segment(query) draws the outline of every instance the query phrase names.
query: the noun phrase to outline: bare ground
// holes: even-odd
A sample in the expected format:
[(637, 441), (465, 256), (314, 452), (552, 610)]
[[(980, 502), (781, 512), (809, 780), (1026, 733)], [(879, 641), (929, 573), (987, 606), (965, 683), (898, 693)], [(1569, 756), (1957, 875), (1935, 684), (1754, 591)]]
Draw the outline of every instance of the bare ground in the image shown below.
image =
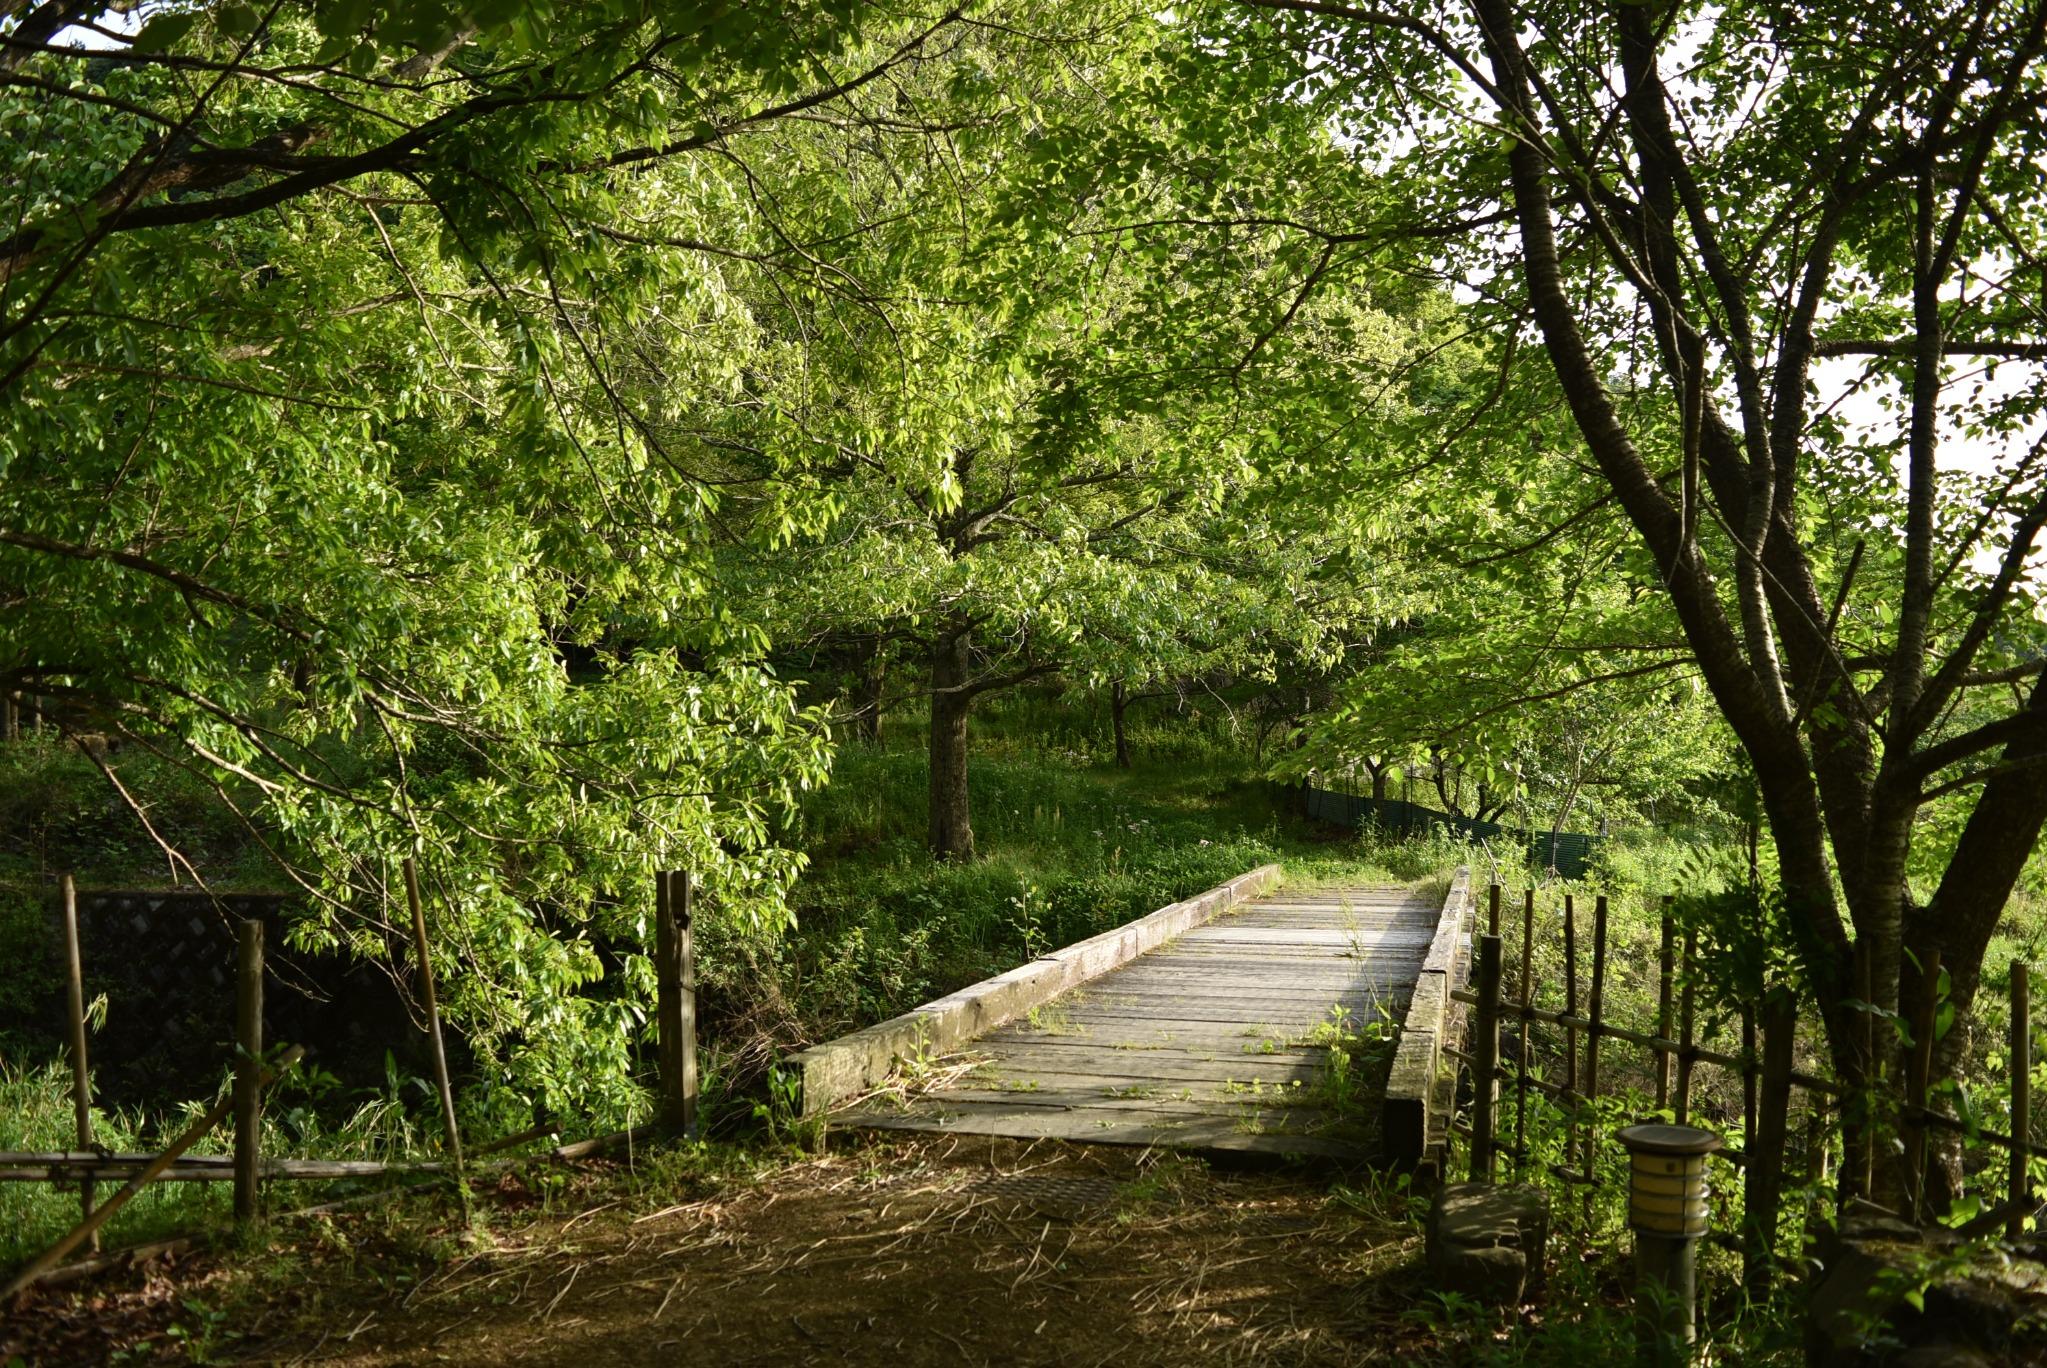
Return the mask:
[(461, 1237), (442, 1203), (421, 1199), (277, 1226), (267, 1249), (200, 1256), (35, 1297), (0, 1326), (0, 1363), (189, 1362), (536, 1365), (849, 1363), (908, 1368), (929, 1364), (1354, 1364), (1443, 1361), (1448, 1351), (1433, 1337), (1417, 1232), (1398, 1189), (1365, 1175), (1351, 1186), (1304, 1174), (1223, 1172), (1176, 1156), (1041, 1142), (916, 1137), (837, 1146), (831, 1154), (736, 1167), (683, 1156), (506, 1177), (481, 1202), (483, 1237)]

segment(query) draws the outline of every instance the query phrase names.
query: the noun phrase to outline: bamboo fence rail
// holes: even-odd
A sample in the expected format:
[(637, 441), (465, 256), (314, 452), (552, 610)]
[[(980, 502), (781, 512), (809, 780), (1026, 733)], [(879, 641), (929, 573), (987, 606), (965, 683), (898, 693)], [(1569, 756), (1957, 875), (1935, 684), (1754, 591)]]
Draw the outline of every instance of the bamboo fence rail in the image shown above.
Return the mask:
[[(1608, 1020), (1608, 899), (1595, 900), (1591, 931), (1589, 982), (1581, 1001), (1581, 923), (1574, 895), (1563, 894), (1557, 910), (1563, 968), (1559, 1007), (1540, 1004), (1535, 985), (1534, 948), (1541, 933), (1536, 890), (1524, 891), (1514, 991), (1504, 986), (1500, 885), (1490, 887), (1486, 933), (1475, 938), (1472, 985), (1449, 996), (1473, 1008), (1469, 1048), (1445, 1052), (1473, 1073), (1471, 1120), (1457, 1129), (1469, 1137), (1470, 1177), (1489, 1181), (1502, 1154), (1525, 1174), (1531, 1162), (1528, 1097), (1547, 1097), (1566, 1113), (1565, 1161), (1548, 1167), (1564, 1183), (1588, 1187), (1598, 1180), (1601, 1047), (1610, 1041), (1649, 1052), (1656, 1110), (1694, 1125), (1700, 1065), (1721, 1069), (1740, 1083), (1740, 1143), (1717, 1156), (1741, 1172), (1746, 1219), (1741, 1234), (1752, 1290), (1767, 1285), (1795, 1138), (1801, 1151), (1797, 1175), (1806, 1186), (1836, 1173), (1843, 1193), (1869, 1192), (1871, 1143), (1851, 1145), (1834, 1171), (1824, 1119), (1853, 1101), (1841, 1082), (1795, 1067), (1799, 1027), (1796, 1000), (1788, 985), (1770, 984), (1759, 1000), (1739, 1008), (1742, 1043), (1737, 1050), (1713, 1049), (1700, 1041), (1697, 996), (1699, 949), (1696, 929), (1677, 927), (1670, 898), (1664, 898), (1659, 927), (1653, 1023), (1641, 1030)], [(2003, 1198), (1993, 1213), (2011, 1237), (2020, 1235), (2034, 1195), (2028, 1161), (2047, 1156), (2030, 1123), (2031, 999), (2027, 964), (2011, 964), (2009, 1055), (2014, 1082), (2008, 1134), (1930, 1104), (1939, 965), (1935, 956), (1919, 978), (1925, 986), (1907, 1010), (1906, 1075), (1894, 1116), (1904, 1148), (1910, 1216), (1926, 1214), (1928, 1133), (1959, 1134), (2005, 1152)], [(1562, 1034), (1561, 1082), (1535, 1069), (1532, 1027), (1551, 1027)], [(1500, 1089), (1512, 1091), (1513, 1143), (1500, 1144)], [(1793, 1127), (1794, 1094), (1803, 1094), (1804, 1129)], [(1511, 1030), (1516, 1048), (1503, 1058), (1500, 1047), (1503, 1023)], [(1864, 1026), (1864, 1051), (1873, 1043), (1873, 1028)]]

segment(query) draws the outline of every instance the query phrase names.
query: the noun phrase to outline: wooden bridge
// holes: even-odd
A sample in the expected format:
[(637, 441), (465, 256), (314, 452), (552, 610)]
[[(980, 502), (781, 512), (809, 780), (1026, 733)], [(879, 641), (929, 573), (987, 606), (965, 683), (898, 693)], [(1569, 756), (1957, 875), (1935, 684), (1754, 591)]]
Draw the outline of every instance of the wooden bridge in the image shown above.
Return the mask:
[(1461, 986), (1471, 917), (1468, 877), (1461, 869), (1445, 889), (1370, 885), (1286, 889), (1280, 867), (1267, 865), (1218, 888), (847, 1037), (807, 1050), (787, 1063), (801, 1075), (805, 1110), (846, 1126), (1155, 1146), (1211, 1152), (1414, 1162), (1429, 1158), (1444, 1138), (1450, 1072), (1439, 1067), (1462, 1022), (1451, 992)]

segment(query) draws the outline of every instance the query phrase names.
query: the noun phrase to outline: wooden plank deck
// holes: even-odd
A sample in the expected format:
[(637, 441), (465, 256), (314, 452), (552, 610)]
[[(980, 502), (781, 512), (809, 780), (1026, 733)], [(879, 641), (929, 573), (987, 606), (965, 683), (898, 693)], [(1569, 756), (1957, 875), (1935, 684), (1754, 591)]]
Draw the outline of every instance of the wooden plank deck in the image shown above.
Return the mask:
[(1376, 1057), (1391, 1057), (1391, 1038), (1439, 924), (1443, 890), (1377, 885), (1275, 892), (1246, 902), (974, 1039), (959, 1058), (975, 1066), (946, 1085), (868, 1099), (832, 1115), (840, 1125), (1346, 1159), (1371, 1158), (1376, 1144), (1376, 1101), (1334, 1108), (1329, 1065), (1332, 1020), (1386, 1040)]

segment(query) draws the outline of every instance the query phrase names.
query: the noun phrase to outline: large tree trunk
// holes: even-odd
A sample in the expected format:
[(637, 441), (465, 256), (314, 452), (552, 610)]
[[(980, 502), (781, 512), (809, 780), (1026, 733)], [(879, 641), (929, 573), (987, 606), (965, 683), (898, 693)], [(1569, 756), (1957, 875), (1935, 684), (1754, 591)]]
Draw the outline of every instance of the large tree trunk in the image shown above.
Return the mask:
[(933, 855), (943, 859), (971, 860), (975, 855), (968, 792), (968, 721), (973, 697), (969, 691), (971, 641), (969, 628), (961, 626), (939, 640), (932, 652), (929, 757), (929, 821), (928, 846)]
[(1133, 767), (1126, 725), (1126, 713), (1128, 702), (1128, 693), (1123, 683), (1117, 682), (1112, 687), (1111, 699), (1115, 762), (1116, 768), (1128, 770)]
[[(2034, 739), (2005, 748), (1997, 763), (2011, 767), (1987, 779), (1936, 891), (1925, 907), (1910, 914), (1907, 935), (1916, 956), (1938, 948), (1950, 976), (1950, 1000), (1955, 1009), (1954, 1028), (1936, 1046), (1933, 1077), (1956, 1077), (1972, 1046), (1975, 1000), (1981, 985), (1984, 956), (2010, 895), (2047, 824), (2047, 766), (2039, 763), (2047, 753), (2047, 740)], [(1943, 1205), (1959, 1194), (1961, 1173), (1959, 1148), (1943, 1136), (1931, 1155), (1930, 1192)], [(2035, 682), (2027, 706), (2029, 710), (2047, 710), (2047, 682)]]

